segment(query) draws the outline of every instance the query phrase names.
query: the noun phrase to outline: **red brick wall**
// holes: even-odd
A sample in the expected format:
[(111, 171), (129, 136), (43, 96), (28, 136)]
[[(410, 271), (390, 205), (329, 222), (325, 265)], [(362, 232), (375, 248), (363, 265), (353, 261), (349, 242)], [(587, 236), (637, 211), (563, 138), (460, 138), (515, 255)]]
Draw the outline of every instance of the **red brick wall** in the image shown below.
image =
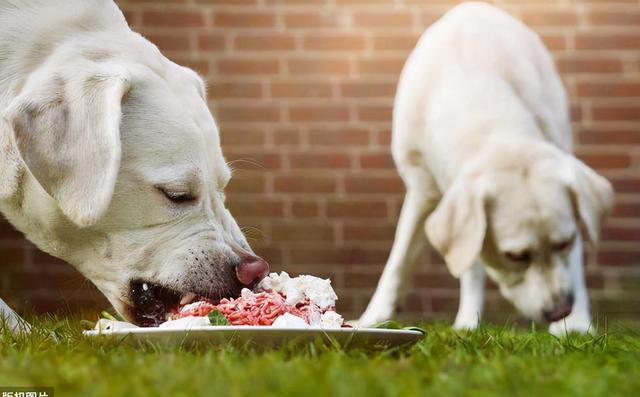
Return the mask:
[[(338, 290), (341, 310), (353, 317), (364, 308), (386, 260), (404, 191), (389, 155), (391, 107), (399, 70), (421, 32), (456, 1), (415, 0), (118, 0), (133, 28), (157, 43), (167, 56), (200, 72), (208, 80), (210, 104), (220, 124), (224, 151), (236, 171), (228, 197), (229, 205), (257, 250), (271, 262), (273, 269), (330, 276)], [(596, 311), (615, 317), (637, 317), (640, 312), (640, 85), (640, 3), (636, 0), (513, 0), (496, 2), (538, 30), (553, 54), (571, 96), (578, 155), (614, 182), (618, 202), (614, 215), (607, 223), (599, 256), (589, 254), (588, 279)], [(18, 306), (29, 304), (41, 311), (61, 306), (70, 308), (107, 306), (102, 299), (65, 265), (38, 252), (7, 225), (0, 224), (0, 256), (11, 268), (0, 276), (0, 295)], [(403, 310), (408, 317), (451, 316), (457, 304), (457, 283), (447, 272), (440, 258), (425, 252)], [(491, 291), (489, 310), (495, 316), (507, 306)]]

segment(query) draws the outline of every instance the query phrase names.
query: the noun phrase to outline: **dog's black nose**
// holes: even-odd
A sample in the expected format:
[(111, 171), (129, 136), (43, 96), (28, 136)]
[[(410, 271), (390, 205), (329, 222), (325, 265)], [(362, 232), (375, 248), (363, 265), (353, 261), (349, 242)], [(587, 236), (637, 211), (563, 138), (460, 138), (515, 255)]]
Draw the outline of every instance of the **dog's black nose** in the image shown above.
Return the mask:
[(267, 262), (256, 256), (248, 256), (243, 258), (241, 263), (236, 266), (236, 274), (239, 281), (246, 286), (252, 287), (264, 278), (269, 273), (269, 266)]
[(569, 293), (563, 301), (555, 305), (552, 309), (543, 311), (544, 319), (548, 322), (552, 322), (560, 320), (566, 317), (571, 313), (574, 301), (574, 295)]

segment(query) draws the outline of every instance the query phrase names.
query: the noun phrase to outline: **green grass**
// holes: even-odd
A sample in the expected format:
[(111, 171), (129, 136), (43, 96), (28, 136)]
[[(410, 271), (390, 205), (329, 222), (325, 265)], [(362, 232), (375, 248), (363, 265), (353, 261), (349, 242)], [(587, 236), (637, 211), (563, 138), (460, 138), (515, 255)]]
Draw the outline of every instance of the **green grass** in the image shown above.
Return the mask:
[(36, 330), (29, 336), (17, 337), (0, 333), (0, 386), (54, 386), (57, 397), (72, 396), (280, 396), (440, 396), (444, 395), (467, 396), (631, 396), (640, 394), (640, 333), (627, 328), (611, 326), (598, 336), (571, 336), (559, 339), (541, 331), (504, 327), (487, 326), (467, 334), (458, 334), (443, 324), (422, 324), (428, 333), (424, 340), (412, 348), (378, 352), (348, 351), (317, 345), (261, 351), (253, 347), (188, 347), (165, 348), (151, 345), (137, 346), (127, 343), (87, 340), (80, 335), (80, 323), (42, 318), (33, 320)]

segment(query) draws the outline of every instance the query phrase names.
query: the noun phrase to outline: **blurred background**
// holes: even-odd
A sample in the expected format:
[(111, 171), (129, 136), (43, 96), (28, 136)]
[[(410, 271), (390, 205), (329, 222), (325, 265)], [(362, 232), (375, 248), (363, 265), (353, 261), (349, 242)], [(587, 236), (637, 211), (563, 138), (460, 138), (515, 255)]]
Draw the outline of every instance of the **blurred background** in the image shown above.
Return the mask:
[[(210, 105), (220, 126), (224, 153), (235, 171), (228, 195), (228, 206), (241, 224), (256, 251), (269, 261), (273, 270), (330, 277), (340, 298), (338, 309), (349, 318), (359, 315), (370, 298), (389, 252), (404, 191), (389, 154), (391, 112), (396, 83), (403, 63), (422, 32), (456, 1), (392, 0), (117, 0), (132, 28), (157, 44), (166, 56), (199, 72), (208, 82)], [(640, 320), (640, 0), (507, 0), (493, 2), (521, 19), (539, 33), (553, 55), (570, 96), (577, 155), (613, 182), (617, 193), (615, 211), (606, 224), (599, 252), (586, 251), (588, 283), (595, 312), (601, 319)], [(70, 266), (38, 251), (5, 221), (0, 219), (0, 296), (17, 310), (59, 311), (95, 319), (98, 310), (110, 307), (104, 298)], [(400, 313), (404, 319), (453, 319), (457, 305), (457, 281), (449, 275), (440, 257), (432, 251), (425, 251)], [(515, 314), (490, 285), (487, 317), (499, 321)]]

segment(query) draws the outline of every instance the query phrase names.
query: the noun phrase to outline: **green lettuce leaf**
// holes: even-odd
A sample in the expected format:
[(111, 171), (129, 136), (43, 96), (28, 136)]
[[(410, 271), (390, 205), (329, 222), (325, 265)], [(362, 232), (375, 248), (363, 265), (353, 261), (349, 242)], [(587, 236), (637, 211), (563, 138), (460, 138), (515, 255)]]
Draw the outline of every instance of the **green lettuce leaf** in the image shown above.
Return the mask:
[(211, 325), (217, 326), (230, 325), (229, 321), (227, 319), (222, 313), (217, 310), (214, 310), (208, 314), (209, 322), (210, 320)]

